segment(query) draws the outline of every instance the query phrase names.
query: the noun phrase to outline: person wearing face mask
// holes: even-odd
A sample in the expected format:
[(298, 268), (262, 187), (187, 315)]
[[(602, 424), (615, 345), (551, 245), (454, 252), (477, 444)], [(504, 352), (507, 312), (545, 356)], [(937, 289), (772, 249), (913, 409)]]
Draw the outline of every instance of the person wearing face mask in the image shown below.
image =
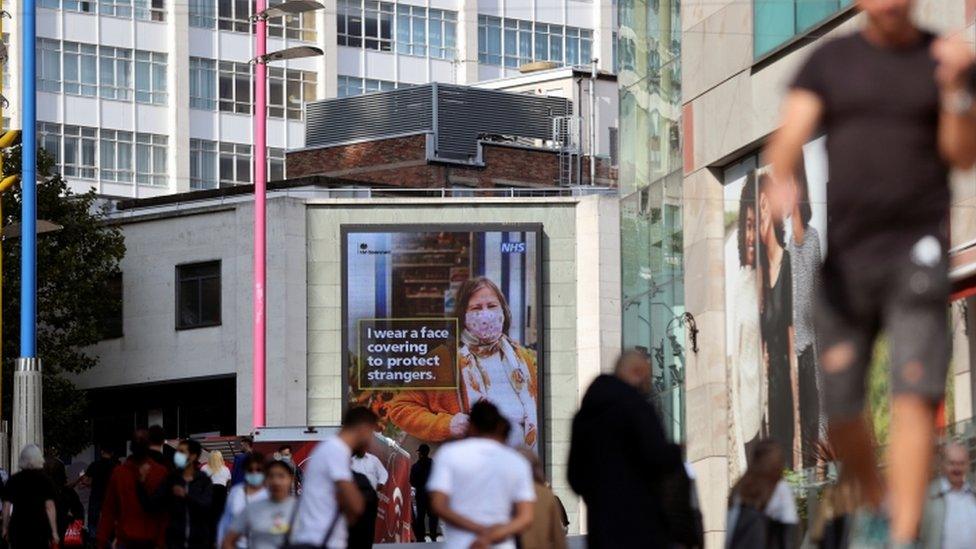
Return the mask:
[(174, 469), (165, 483), (154, 494), (148, 494), (140, 487), (136, 487), (140, 494), (140, 500), (147, 510), (164, 509), (169, 511), (169, 523), (166, 535), (166, 545), (169, 549), (184, 548), (205, 548), (212, 545), (211, 528), (212, 483), (208, 475), (198, 470), (197, 465), (202, 452), (202, 447), (198, 441), (191, 439), (181, 441), (173, 457)]
[[(217, 542), (221, 547), (226, 537), (229, 528), (248, 505), (268, 499), (269, 495), (265, 485), (265, 475), (263, 471), (264, 456), (259, 453), (250, 453), (242, 462), (241, 467), (243, 482), (232, 487), (229, 492), (223, 514), (218, 525)], [(239, 537), (236, 541), (236, 548), (241, 549), (248, 547), (246, 537)]]
[(587, 390), (572, 424), (572, 434), (568, 465), (568, 479), (571, 487), (587, 503), (588, 545), (589, 549), (644, 547), (669, 547), (671, 542), (662, 493), (665, 480), (685, 471), (680, 449), (668, 441), (655, 409), (650, 400), (652, 369), (647, 355), (638, 349), (625, 352), (617, 361), (613, 375), (599, 375)]
[(512, 316), (507, 302), (499, 287), (485, 276), (466, 280), (458, 290), (454, 315), (459, 323), (461, 345), (458, 351), (459, 384), (456, 391), (403, 391), (391, 400), (388, 409), (389, 419), (406, 432), (423, 441), (438, 442), (459, 438), (466, 434), (469, 426), (469, 412), (473, 404), (483, 400), (494, 403), (512, 426), (508, 444), (537, 450), (539, 429), (537, 410), (538, 387), (536, 355), (534, 351), (523, 347), (508, 335)]
[(283, 546), (292, 525), (291, 518), (294, 514), (295, 498), (291, 493), (294, 473), (290, 464), (276, 459), (265, 466), (265, 481), (269, 496), (265, 500), (248, 505), (234, 520), (221, 546), (222, 549), (236, 549), (240, 541), (247, 540), (251, 549), (277, 549)]

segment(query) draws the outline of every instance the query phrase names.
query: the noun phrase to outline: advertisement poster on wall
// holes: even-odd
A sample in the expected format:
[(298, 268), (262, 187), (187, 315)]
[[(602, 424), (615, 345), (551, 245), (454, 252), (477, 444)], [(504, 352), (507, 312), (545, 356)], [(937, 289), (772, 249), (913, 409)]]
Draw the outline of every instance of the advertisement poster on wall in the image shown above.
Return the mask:
[(540, 335), (541, 279), (541, 225), (361, 226), (342, 226), (343, 260), (343, 341), (347, 404), (370, 406), (381, 418), (384, 433), (413, 455), (420, 444), (436, 445), (464, 435), (471, 406), (481, 400), (493, 401), (512, 425), (508, 443), (539, 450), (544, 422), (540, 384), (543, 378)]
[(729, 386), (731, 473), (735, 479), (744, 471), (750, 450), (759, 440), (769, 438), (782, 444), (790, 468), (813, 467), (817, 462), (817, 442), (824, 436), (825, 422), (821, 402), (821, 381), (817, 365), (816, 334), (813, 324), (813, 298), (819, 283), (819, 269), (826, 251), (826, 200), (827, 170), (824, 136), (805, 145), (802, 161), (792, 181), (774, 183), (766, 167), (746, 162), (727, 172), (724, 191), (727, 367)]

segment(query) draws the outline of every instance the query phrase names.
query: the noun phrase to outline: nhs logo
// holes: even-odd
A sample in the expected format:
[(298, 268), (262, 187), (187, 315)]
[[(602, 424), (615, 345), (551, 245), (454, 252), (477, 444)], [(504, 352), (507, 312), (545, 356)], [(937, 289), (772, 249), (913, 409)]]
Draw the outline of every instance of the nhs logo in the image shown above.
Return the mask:
[(501, 253), (506, 254), (518, 254), (526, 252), (526, 242), (502, 242), (500, 245), (500, 249)]

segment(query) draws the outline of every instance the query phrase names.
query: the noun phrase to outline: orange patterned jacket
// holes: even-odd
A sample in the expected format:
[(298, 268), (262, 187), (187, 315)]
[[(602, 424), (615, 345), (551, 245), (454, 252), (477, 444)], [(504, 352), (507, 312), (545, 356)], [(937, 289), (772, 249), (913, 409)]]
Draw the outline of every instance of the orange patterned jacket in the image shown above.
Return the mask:
[[(441, 442), (451, 439), (450, 424), (452, 417), (456, 414), (469, 411), (472, 403), (468, 402), (467, 389), (464, 385), (462, 372), (470, 366), (470, 359), (465, 355), (459, 354), (458, 388), (445, 390), (413, 390), (400, 392), (388, 404), (388, 417), (398, 427), (407, 433), (423, 441), (434, 442)], [(512, 343), (515, 353), (526, 365), (529, 371), (530, 378), (528, 390), (533, 399), (538, 400), (538, 378), (537, 359), (534, 351)]]

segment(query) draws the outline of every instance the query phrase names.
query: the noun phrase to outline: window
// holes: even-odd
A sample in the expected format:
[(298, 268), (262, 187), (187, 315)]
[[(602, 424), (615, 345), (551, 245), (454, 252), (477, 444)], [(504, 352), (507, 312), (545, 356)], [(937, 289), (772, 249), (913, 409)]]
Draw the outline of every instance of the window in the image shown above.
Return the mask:
[(98, 0), (99, 4), (99, 14), (127, 18), (132, 17), (132, 0)]
[(63, 85), (64, 93), (92, 97), (96, 95), (97, 89), (97, 47), (93, 45), (66, 41), (62, 43), (63, 57)]
[(218, 187), (217, 168), (217, 144), (214, 140), (190, 139), (190, 188), (195, 190), (202, 189), (213, 189)]
[(819, 0), (815, 2), (808, 0), (753, 0), (753, 34), (754, 58), (759, 58), (791, 40), (795, 36), (804, 33), (839, 11), (853, 4), (853, 0)]
[(136, 183), (157, 186), (165, 186), (167, 182), (167, 148), (168, 136), (155, 134), (136, 133)]
[(337, 41), (338, 45), (357, 47), (361, 47), (363, 34), (362, 27), (362, 12), (360, 0), (337, 0)]
[[(11, 85), (9, 67), (10, 63), (2, 63), (2, 83), (3, 89), (11, 90)], [(2, 33), (2, 39), (3, 45), (6, 47), (8, 52), (10, 51), (10, 38), (9, 33)]]
[[(95, 0), (64, 0), (63, 5), (63, 9), (67, 11), (75, 11), (85, 13), (95, 13)], [(56, 4), (56, 0), (52, 2)]]
[(134, 0), (135, 7), (134, 12), (136, 19), (151, 21), (161, 22), (165, 21), (165, 9), (163, 0)]
[(426, 56), (427, 52), (426, 28), (427, 20), (424, 7), (399, 4), (396, 7), (397, 21), (396, 19), (397, 28), (396, 33), (397, 51), (406, 55)]
[(190, 107), (205, 110), (217, 110), (217, 83), (216, 60), (196, 57), (190, 57), (189, 87), (190, 101)]
[(122, 272), (117, 272), (109, 275), (104, 293), (105, 301), (104, 300), (105, 307), (99, 320), (99, 327), (101, 334), (101, 339), (111, 339), (123, 337), (123, 276)]
[(457, 17), (456, 12), (436, 9), (429, 9), (428, 30), (430, 52), (430, 56), (435, 58), (453, 60), (456, 55), (456, 35)]
[(251, 110), (251, 92), (252, 88), (251, 75), (251, 66), (246, 63), (242, 63), (226, 61), (219, 61), (219, 84), (218, 88), (219, 104), (219, 111), (234, 112), (241, 114), (249, 114)]
[(522, 21), (510, 19), (504, 20), (504, 66), (511, 68), (516, 68), (525, 63), (531, 62), (532, 58), (532, 23), (529, 21)]
[(338, 75), (338, 97), (345, 97), (359, 95), (370, 92), (392, 90), (397, 88), (397, 83), (390, 81), (368, 79), (352, 76)]
[(587, 29), (582, 29), (571, 27), (566, 27), (566, 64), (571, 65), (587, 65), (591, 63), (592, 59), (591, 53), (592, 39), (592, 31)]
[(92, 179), (96, 178), (96, 158), (97, 132), (96, 128), (70, 125), (65, 125), (64, 130), (64, 146), (62, 170), (64, 176)]
[(268, 160), (267, 175), (268, 181), (281, 181), (285, 179), (285, 149), (270, 147), (267, 149), (268, 153)]
[(207, 262), (181, 265), (176, 266), (176, 329), (187, 329), (221, 325), (221, 264), (219, 260)]
[(60, 9), (60, 4), (59, 0), (40, 0), (37, 5), (40, 7), (52, 9)]
[(382, 51), (392, 51), (392, 35), (394, 4), (385, 2), (378, 2), (374, 0), (364, 0), (363, 32), (365, 48)]
[[(308, 11), (295, 14), (289, 17), (284, 17), (268, 19), (267, 26), (269, 36), (280, 37), (284, 36), (290, 39), (312, 42), (316, 42), (316, 15), (315, 11)], [(268, 2), (269, 7), (283, 2), (285, 0), (272, 0)]]
[(218, 20), (218, 28), (222, 30), (228, 30), (247, 33), (251, 32), (252, 25), (250, 19), (252, 4), (251, 0), (217, 0)]
[(497, 17), (479, 15), (479, 62), (492, 65), (502, 65), (502, 32), (501, 19)]
[(220, 186), (231, 185), (251, 183), (251, 146), (246, 144), (226, 143), (220, 143), (219, 166)]
[(60, 166), (61, 124), (46, 122), (38, 122), (37, 127), (38, 137), (37, 135), (38, 146), (44, 150), (53, 157), (56, 165)]
[(313, 72), (294, 69), (285, 69), (274, 67), (269, 67), (268, 96), (268, 116), (272, 117), (283, 118), (287, 115), (287, 119), (302, 120), (304, 103), (316, 99), (316, 76)]
[(137, 102), (157, 104), (165, 104), (168, 96), (166, 91), (167, 69), (167, 53), (136, 50), (135, 55), (135, 97)]
[(216, 7), (215, 0), (189, 0), (188, 4), (189, 18), (189, 25), (192, 27), (211, 29), (216, 28)]
[(560, 63), (564, 62), (563, 49), (564, 27), (559, 25), (535, 23), (535, 50), (534, 59), (544, 61), (552, 61)]
[(99, 53), (100, 73), (99, 92), (101, 97), (106, 99), (125, 100), (131, 100), (133, 91), (132, 72), (132, 50), (105, 46), (99, 46)]
[(133, 132), (101, 129), (99, 147), (100, 151), (99, 164), (99, 173), (102, 181), (131, 182), (133, 178), (132, 160), (133, 156)]
[(36, 64), (38, 91), (57, 92), (61, 92), (61, 70), (60, 45), (59, 41), (45, 38), (37, 38)]

